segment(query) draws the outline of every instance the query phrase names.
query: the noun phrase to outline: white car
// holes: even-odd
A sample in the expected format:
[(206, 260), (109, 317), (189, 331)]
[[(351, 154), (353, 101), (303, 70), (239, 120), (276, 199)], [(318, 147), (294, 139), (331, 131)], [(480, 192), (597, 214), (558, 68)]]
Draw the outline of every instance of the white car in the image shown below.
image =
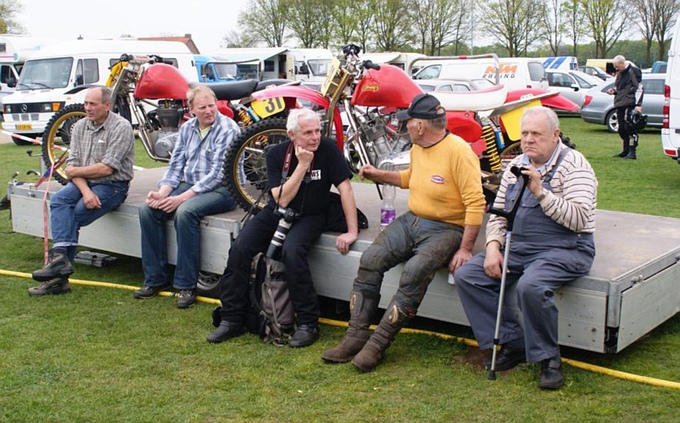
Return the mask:
[(567, 71), (551, 70), (546, 71), (550, 90), (558, 92), (563, 96), (576, 104), (582, 108), (587, 91), (601, 83), (603, 81), (598, 78), (579, 71), (571, 70)]
[(475, 91), (488, 88), (494, 85), (492, 82), (486, 79), (481, 78), (477, 79), (437, 79), (415, 80), (416, 84), (419, 85), (424, 92), (460, 92)]

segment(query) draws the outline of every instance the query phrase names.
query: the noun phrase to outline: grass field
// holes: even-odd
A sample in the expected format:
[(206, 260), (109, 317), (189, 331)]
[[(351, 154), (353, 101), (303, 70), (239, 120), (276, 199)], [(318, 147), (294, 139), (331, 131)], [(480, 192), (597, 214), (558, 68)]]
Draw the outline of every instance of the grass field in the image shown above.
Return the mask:
[[(248, 334), (220, 345), (210, 345), (203, 339), (211, 330), (210, 315), (213, 305), (199, 304), (188, 310), (177, 310), (173, 299), (134, 300), (128, 290), (75, 286), (71, 294), (57, 297), (29, 298), (25, 290), (35, 282), (15, 277), (0, 277), (0, 422), (488, 422), (676, 422), (680, 405), (680, 390), (637, 383), (565, 365), (566, 386), (558, 392), (543, 392), (536, 387), (538, 366), (525, 364), (488, 382), (486, 372), (461, 362), (467, 348), (460, 342), (425, 335), (399, 334), (384, 361), (374, 373), (360, 374), (350, 365), (325, 365), (319, 357), (322, 351), (338, 343), (345, 330), (323, 325), (320, 341), (308, 348), (299, 350), (263, 345), (257, 337)], [(662, 155), (658, 130), (643, 133), (637, 161), (614, 159), (610, 155), (620, 152), (620, 140), (603, 127), (587, 124), (576, 118), (562, 118), (563, 130), (592, 163), (599, 180), (598, 207), (604, 209), (680, 218), (680, 166)], [(617, 355), (602, 355), (564, 348), (564, 357), (642, 376), (680, 383), (680, 315), (677, 315)], [(0, 269), (29, 273), (39, 266), (42, 255), (42, 240), (12, 232), (9, 211), (0, 211)], [(141, 266), (138, 259), (119, 257), (117, 264), (102, 269), (76, 264), (77, 278), (137, 286), (142, 282)], [(23, 174), (27, 168), (40, 168), (37, 160), (24, 154), (27, 148), (0, 144), (0, 180), (9, 180), (14, 170), (21, 171), (20, 180), (36, 180)], [(439, 324), (436, 330), (469, 339), (469, 328)], [(138, 150), (138, 162), (143, 166), (154, 165)]]

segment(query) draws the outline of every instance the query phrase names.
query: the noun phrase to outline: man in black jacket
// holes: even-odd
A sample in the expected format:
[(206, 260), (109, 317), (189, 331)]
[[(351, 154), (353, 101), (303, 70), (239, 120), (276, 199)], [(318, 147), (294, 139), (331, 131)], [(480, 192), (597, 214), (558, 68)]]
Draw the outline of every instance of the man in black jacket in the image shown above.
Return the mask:
[(636, 159), (636, 148), (638, 144), (638, 136), (637, 132), (630, 122), (632, 110), (641, 113), (642, 107), (643, 93), (642, 74), (640, 69), (627, 62), (624, 56), (618, 55), (613, 60), (613, 65), (617, 71), (614, 88), (608, 90), (608, 94), (615, 95), (614, 101), (619, 125), (618, 132), (622, 140), (623, 147), (622, 152), (613, 156), (628, 159)]

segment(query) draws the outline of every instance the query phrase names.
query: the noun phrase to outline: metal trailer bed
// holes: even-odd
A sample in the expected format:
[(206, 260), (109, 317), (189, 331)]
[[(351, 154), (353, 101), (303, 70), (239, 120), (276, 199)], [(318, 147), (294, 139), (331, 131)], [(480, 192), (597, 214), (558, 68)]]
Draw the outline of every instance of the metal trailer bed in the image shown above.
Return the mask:
[[(596, 240), (597, 256), (591, 272), (558, 290), (555, 297), (559, 308), (559, 337), (561, 345), (602, 353), (619, 352), (680, 311), (680, 219), (598, 210)], [(347, 301), (362, 253), (368, 247), (379, 231), (379, 214), (380, 202), (374, 184), (353, 183), (358, 207), (368, 216), (370, 228), (363, 231), (347, 256), (340, 255), (335, 248), (335, 233), (324, 233), (310, 253), (310, 263), (318, 295)], [(137, 170), (127, 200), (119, 209), (103, 217), (81, 231), (80, 242), (83, 246), (111, 253), (140, 257), (140, 234), (137, 210), (148, 192), (154, 188), (166, 168)], [(231, 242), (238, 234), (244, 213), (241, 209), (205, 218), (202, 225), (201, 252), (202, 270), (218, 274), (223, 271)], [(14, 232), (41, 237), (43, 233), (43, 186), (36, 189), (34, 184), (9, 185), (9, 191)], [(419, 316), (461, 325), (469, 325), (458, 297), (455, 286), (448, 283), (448, 272), (442, 268), (434, 278), (419, 310)], [(396, 290), (401, 270), (399, 265), (385, 275), (380, 306), (384, 308)], [(397, 213), (406, 210), (407, 191), (398, 190), (396, 203)], [(169, 251), (170, 261), (175, 264), (176, 246), (171, 244)], [(169, 241), (174, 243), (174, 228), (168, 222)], [(483, 230), (474, 249), (483, 250)], [(48, 186), (51, 193), (61, 186), (54, 182)]]

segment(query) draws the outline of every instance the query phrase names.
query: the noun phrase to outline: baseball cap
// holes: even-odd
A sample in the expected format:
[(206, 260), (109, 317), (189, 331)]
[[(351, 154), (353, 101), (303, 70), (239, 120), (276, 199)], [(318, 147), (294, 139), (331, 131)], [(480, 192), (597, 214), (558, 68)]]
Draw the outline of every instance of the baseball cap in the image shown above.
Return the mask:
[(396, 113), (396, 118), (401, 121), (408, 120), (412, 118), (425, 119), (432, 120), (430, 119), (435, 119), (445, 114), (445, 111), (437, 98), (429, 94), (426, 93), (417, 95), (412, 101), (408, 109), (400, 111)]

